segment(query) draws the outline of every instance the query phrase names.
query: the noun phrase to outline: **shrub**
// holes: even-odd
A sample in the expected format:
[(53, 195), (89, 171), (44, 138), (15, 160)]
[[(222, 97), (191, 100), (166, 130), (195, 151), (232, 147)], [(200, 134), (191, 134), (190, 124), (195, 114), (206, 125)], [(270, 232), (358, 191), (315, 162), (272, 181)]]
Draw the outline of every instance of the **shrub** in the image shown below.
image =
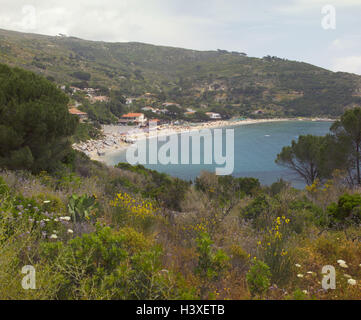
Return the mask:
[(357, 224), (361, 222), (361, 194), (348, 195), (350, 194), (345, 194), (339, 198), (338, 203), (334, 203), (329, 206), (327, 210), (331, 218), (331, 224), (336, 225), (340, 224), (353, 223)]
[[(41, 243), (41, 256), (54, 267), (54, 272), (60, 273), (62, 280), (56, 298), (81, 299), (163, 299), (187, 297), (191, 294), (191, 288), (187, 287), (180, 277), (165, 269), (162, 265), (162, 249), (149, 243), (144, 237), (133, 230), (115, 232), (111, 228), (98, 226), (96, 232), (73, 239), (66, 246), (63, 242)], [(134, 247), (130, 238), (130, 234), (138, 239)]]
[(257, 229), (262, 229), (266, 227), (271, 224), (272, 218), (272, 212), (274, 211), (274, 207), (272, 202), (270, 198), (263, 194), (256, 197), (251, 203), (241, 210), (240, 215), (241, 213), (241, 218), (252, 222), (253, 227)]
[(80, 196), (76, 195), (72, 195), (69, 200), (68, 206), (68, 210), (72, 218), (73, 222), (78, 222), (89, 221), (96, 218), (98, 205), (94, 196), (90, 197), (86, 195)]
[(269, 188), (269, 191), (271, 196), (275, 196), (279, 194), (279, 193), (285, 189), (289, 188), (290, 187), (290, 183), (285, 181), (282, 179), (279, 180), (271, 185)]
[[(126, 163), (119, 163), (116, 167), (120, 169), (130, 171), (141, 175), (146, 179), (142, 186), (139, 187), (141, 193), (144, 198), (151, 198), (156, 200), (159, 206), (163, 206), (169, 209), (177, 211), (181, 211), (181, 203), (185, 198), (186, 193), (189, 190), (190, 184), (187, 182), (177, 178), (174, 178), (166, 174), (157, 172), (157, 171), (146, 169), (143, 165), (132, 166)], [(134, 191), (134, 186), (129, 186), (132, 187)]]
[(259, 255), (264, 262), (269, 266), (272, 274), (272, 282), (279, 284), (286, 284), (292, 275), (292, 260), (287, 249), (290, 245), (290, 235), (291, 233), (289, 225), (291, 220), (284, 216), (282, 217), (278, 217), (274, 220), (272, 225), (265, 230), (263, 240), (258, 243), (258, 247)]
[(129, 224), (136, 228), (139, 228), (143, 231), (148, 231), (149, 229), (157, 219), (157, 209), (151, 201), (145, 200), (140, 200), (133, 197), (127, 193), (118, 193), (114, 200), (110, 202), (110, 205), (115, 208), (116, 208), (115, 212), (114, 221), (121, 225)]
[(270, 281), (271, 275), (270, 268), (264, 262), (257, 260), (256, 260), (246, 276), (247, 283), (252, 296), (257, 296), (257, 295), (262, 297), (268, 290), (270, 286)]
[(209, 289), (210, 282), (216, 281), (222, 276), (223, 272), (227, 269), (228, 265), (229, 258), (223, 250), (215, 250), (212, 246), (213, 242), (207, 233), (201, 233), (197, 239), (197, 243), (198, 263), (195, 271), (200, 277), (202, 281), (201, 292), (201, 298), (205, 297)]

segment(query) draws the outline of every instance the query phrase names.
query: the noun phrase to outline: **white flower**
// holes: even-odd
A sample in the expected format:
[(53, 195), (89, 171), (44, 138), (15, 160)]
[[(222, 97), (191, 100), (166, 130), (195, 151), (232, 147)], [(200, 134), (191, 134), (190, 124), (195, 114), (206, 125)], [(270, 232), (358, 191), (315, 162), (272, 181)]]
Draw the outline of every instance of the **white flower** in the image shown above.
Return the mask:
[(65, 217), (61, 217), (58, 219), (65, 221), (70, 221), (71, 219), (71, 217), (67, 216), (63, 216)]
[(57, 222), (60, 220), (56, 218), (55, 217), (54, 221)]
[(69, 234), (73, 234), (74, 232), (72, 229), (68, 229), (67, 231)]
[(50, 237), (50, 239), (57, 239), (58, 238), (56, 234), (52, 234)]
[(344, 268), (348, 268), (348, 266), (345, 262), (344, 264), (339, 264), (340, 267)]
[(306, 295), (308, 294), (308, 291), (306, 290), (301, 291)]
[(348, 284), (353, 286), (357, 284), (356, 280), (353, 279), (349, 279), (348, 282)]
[(340, 267), (344, 268), (348, 268), (348, 266), (344, 260), (338, 260), (337, 263), (338, 263)]
[(298, 274), (297, 277), (299, 278), (303, 278), (305, 276), (302, 274)]
[(294, 265), (298, 268), (301, 268), (301, 265), (300, 264), (296, 264)]
[(42, 202), (45, 204), (47, 204), (51, 202), (50, 200), (46, 200)]

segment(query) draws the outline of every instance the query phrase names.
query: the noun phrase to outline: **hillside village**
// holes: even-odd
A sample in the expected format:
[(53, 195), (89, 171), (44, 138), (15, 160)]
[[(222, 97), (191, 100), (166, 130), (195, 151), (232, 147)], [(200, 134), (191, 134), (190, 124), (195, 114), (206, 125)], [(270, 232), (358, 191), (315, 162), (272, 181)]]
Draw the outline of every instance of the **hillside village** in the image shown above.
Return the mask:
[[(168, 101), (161, 103), (158, 99), (156, 95), (149, 93), (144, 93), (146, 94), (136, 97), (130, 97), (124, 98), (125, 102), (125, 108), (123, 113), (115, 122), (121, 125), (136, 125), (141, 127), (145, 127), (149, 125), (149, 121), (155, 121), (162, 124), (173, 124), (178, 121), (178, 123), (189, 122), (204, 122), (208, 121), (221, 120), (225, 117), (219, 113), (213, 112), (198, 112), (199, 114), (197, 118), (197, 111), (196, 111), (191, 108), (184, 109), (180, 104)], [(81, 95), (92, 104), (99, 103), (109, 103), (111, 100), (110, 96), (103, 95), (99, 95), (99, 89), (91, 88), (81, 88), (70, 86), (68, 90), (65, 85), (59, 87), (70, 95), (71, 99), (79, 94)], [(79, 116), (80, 120), (83, 121), (89, 120), (88, 114), (85, 112), (78, 109), (79, 106), (83, 106), (81, 102), (74, 100), (73, 104), (69, 105), (69, 113)]]
[[(118, 90), (114, 98), (113, 91), (110, 87), (107, 95), (104, 94), (105, 89), (89, 88), (81, 88), (73, 86), (68, 87), (63, 85), (59, 87), (70, 97), (69, 113), (79, 118), (82, 128), (87, 132), (73, 144), (73, 148), (84, 153), (93, 159), (100, 160), (108, 153), (122, 149), (134, 143), (144, 136), (148, 137), (155, 134), (166, 135), (192, 130), (197, 130), (260, 122), (277, 121), (284, 121), (290, 118), (270, 117), (261, 109), (255, 111), (247, 117), (243, 116), (232, 116), (207, 110), (206, 106), (200, 106), (205, 111), (198, 111), (175, 102), (167, 101), (163, 102), (154, 94), (148, 93), (135, 97), (124, 97)], [(309, 119), (316, 121), (330, 120), (326, 118), (314, 117)], [(101, 113), (109, 112), (111, 116), (110, 120)], [(300, 120), (307, 119), (302, 117), (296, 117)], [(117, 109), (111, 108), (116, 105)]]
[[(206, 123), (204, 124), (222, 120), (222, 115), (214, 112), (203, 112), (200, 117), (196, 117), (197, 112), (190, 108), (183, 109), (180, 104), (173, 102), (160, 102), (154, 94), (146, 93), (138, 97), (121, 97), (122, 107), (122, 111), (120, 115), (115, 117), (110, 124), (105, 122), (100, 121), (100, 125), (102, 137), (99, 139), (84, 139), (73, 145), (74, 148), (85, 153), (89, 156), (104, 156), (107, 149), (120, 148), (135, 142), (134, 132), (149, 134), (151, 123), (153, 129), (160, 130), (171, 130), (184, 128), (190, 128), (195, 122)], [(69, 113), (79, 118), (81, 124), (91, 126), (97, 121), (85, 111), (87, 102), (91, 105), (97, 104), (101, 108), (105, 108), (111, 101), (110, 95), (100, 95), (99, 89), (93, 88), (80, 88), (73, 86), (67, 87), (64, 85), (59, 88), (68, 94), (71, 102), (69, 105)]]

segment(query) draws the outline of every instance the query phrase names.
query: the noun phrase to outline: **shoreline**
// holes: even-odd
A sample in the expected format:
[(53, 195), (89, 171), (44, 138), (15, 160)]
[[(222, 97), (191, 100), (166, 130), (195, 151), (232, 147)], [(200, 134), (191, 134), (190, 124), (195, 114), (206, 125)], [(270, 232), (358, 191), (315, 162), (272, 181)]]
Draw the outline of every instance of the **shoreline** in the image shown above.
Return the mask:
[(132, 127), (113, 125), (102, 126), (102, 129), (104, 137), (99, 140), (90, 140), (77, 144), (73, 144), (73, 148), (86, 154), (92, 160), (99, 161), (105, 163), (105, 156), (126, 150), (132, 144), (142, 139), (145, 139), (157, 136), (167, 136), (206, 129), (223, 128), (265, 123), (294, 121), (323, 122), (334, 122), (336, 119), (320, 118), (274, 118), (272, 119), (248, 119), (235, 121), (229, 120), (225, 120), (215, 121), (197, 124), (181, 125), (161, 125), (155, 130), (149, 132), (149, 128), (143, 129)]

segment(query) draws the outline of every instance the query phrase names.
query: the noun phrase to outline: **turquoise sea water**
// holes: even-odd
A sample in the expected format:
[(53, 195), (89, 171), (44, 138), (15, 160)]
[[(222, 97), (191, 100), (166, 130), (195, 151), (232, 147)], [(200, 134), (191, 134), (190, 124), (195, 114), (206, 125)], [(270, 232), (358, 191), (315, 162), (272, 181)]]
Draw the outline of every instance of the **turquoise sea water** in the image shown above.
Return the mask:
[[(278, 166), (275, 162), (276, 157), (283, 147), (290, 145), (292, 140), (296, 140), (301, 135), (324, 135), (328, 133), (332, 122), (291, 121), (286, 122), (280, 122), (245, 125), (234, 127), (227, 127), (227, 129), (234, 129), (234, 140), (235, 159), (233, 176), (238, 177), (253, 177), (257, 178), (265, 185), (269, 185), (281, 178), (291, 182), (294, 187), (298, 188), (302, 188), (306, 185), (297, 176), (285, 168)], [(160, 164), (156, 165), (144, 165), (148, 168), (162, 172), (187, 180), (192, 180), (198, 176), (201, 171), (208, 171), (215, 172), (216, 165), (163, 165)], [(104, 158), (107, 164), (112, 165), (122, 162), (126, 162), (126, 151), (122, 151), (108, 155)], [(201, 163), (204, 161), (201, 155)]]

